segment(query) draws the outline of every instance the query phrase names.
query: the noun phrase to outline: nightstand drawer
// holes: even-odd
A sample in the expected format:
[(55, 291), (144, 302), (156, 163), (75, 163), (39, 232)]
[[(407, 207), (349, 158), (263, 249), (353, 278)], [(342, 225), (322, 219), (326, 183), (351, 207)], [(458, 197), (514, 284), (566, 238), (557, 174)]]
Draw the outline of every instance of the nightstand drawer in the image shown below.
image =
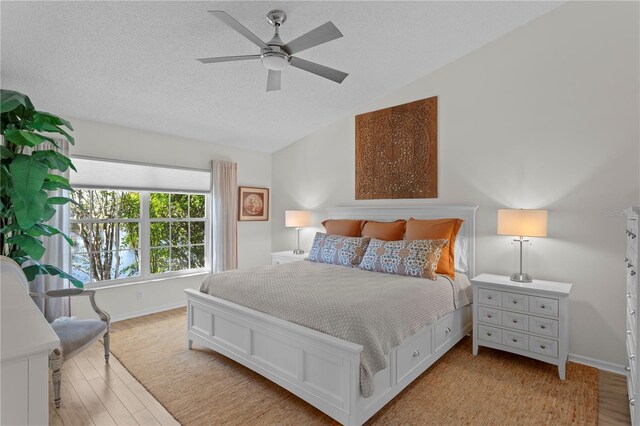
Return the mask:
[(478, 330), (478, 339), (497, 343), (501, 343), (501, 330), (490, 326), (483, 325), (479, 325)]
[(528, 342), (529, 336), (525, 334), (513, 331), (507, 330), (502, 330), (502, 342), (504, 345), (516, 348), (523, 350), (528, 350)]
[(499, 307), (501, 304), (501, 292), (496, 290), (489, 289), (483, 288), (479, 288), (479, 299), (478, 303), (493, 306)]
[(502, 311), (498, 309), (495, 309), (482, 306), (478, 306), (478, 319), (479, 321), (491, 324), (500, 325), (502, 321)]
[(510, 328), (524, 331), (528, 331), (529, 325), (529, 317), (524, 314), (515, 313), (513, 312), (503, 311), (502, 316), (502, 326)]
[(553, 316), (558, 317), (558, 299), (553, 299), (535, 296), (531, 296), (530, 301), (530, 305), (529, 310), (531, 313), (545, 315)]
[(530, 336), (530, 341), (529, 350), (540, 354), (545, 355), (552, 357), (558, 357), (558, 343), (557, 341), (539, 337), (534, 336)]
[(525, 312), (528, 311), (529, 305), (529, 296), (521, 294), (502, 292), (502, 306), (507, 309), (517, 310)]
[(529, 331), (533, 333), (541, 334), (547, 336), (557, 338), (558, 336), (558, 327), (559, 325), (557, 320), (550, 319), (531, 316), (529, 319)]

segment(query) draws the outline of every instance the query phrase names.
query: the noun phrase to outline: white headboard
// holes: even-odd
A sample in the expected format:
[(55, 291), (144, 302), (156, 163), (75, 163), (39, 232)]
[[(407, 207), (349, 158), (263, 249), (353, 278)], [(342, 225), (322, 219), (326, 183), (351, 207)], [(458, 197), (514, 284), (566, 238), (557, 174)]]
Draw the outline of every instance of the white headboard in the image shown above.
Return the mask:
[(465, 242), (462, 246), (463, 256), (468, 266), (468, 277), (472, 279), (475, 275), (475, 212), (479, 206), (449, 206), (439, 205), (437, 206), (418, 206), (396, 207), (337, 207), (329, 210), (329, 219), (358, 219), (382, 221), (392, 221), (398, 219), (407, 219), (412, 218), (419, 219), (459, 218), (465, 220), (458, 234), (458, 236), (463, 238)]

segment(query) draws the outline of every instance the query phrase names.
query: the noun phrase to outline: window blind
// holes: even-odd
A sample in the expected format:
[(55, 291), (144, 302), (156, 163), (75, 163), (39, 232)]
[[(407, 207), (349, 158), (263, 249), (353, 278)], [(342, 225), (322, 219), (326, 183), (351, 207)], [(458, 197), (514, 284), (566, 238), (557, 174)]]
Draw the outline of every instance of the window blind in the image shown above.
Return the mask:
[(127, 190), (169, 192), (210, 193), (211, 175), (209, 170), (188, 168), (142, 163), (120, 161), (79, 156), (73, 156), (72, 160), (78, 172), (71, 171), (70, 182), (75, 188), (102, 188)]

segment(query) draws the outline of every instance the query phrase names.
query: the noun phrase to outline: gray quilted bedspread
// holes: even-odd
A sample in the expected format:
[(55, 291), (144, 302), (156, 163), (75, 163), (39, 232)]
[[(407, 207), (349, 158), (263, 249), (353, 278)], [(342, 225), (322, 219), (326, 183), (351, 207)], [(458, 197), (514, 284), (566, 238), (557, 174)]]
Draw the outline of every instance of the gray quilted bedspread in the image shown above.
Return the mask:
[(387, 367), (386, 355), (406, 338), (428, 324), (456, 309), (470, 303), (471, 297), (469, 281), (463, 274), (458, 274), (455, 281), (439, 275), (436, 281), (425, 279), (365, 271), (354, 268), (303, 261), (284, 264), (265, 266), (223, 272), (207, 276), (201, 286), (201, 292), (364, 346), (361, 354), (360, 383), (362, 395), (369, 398), (374, 392), (373, 375)]

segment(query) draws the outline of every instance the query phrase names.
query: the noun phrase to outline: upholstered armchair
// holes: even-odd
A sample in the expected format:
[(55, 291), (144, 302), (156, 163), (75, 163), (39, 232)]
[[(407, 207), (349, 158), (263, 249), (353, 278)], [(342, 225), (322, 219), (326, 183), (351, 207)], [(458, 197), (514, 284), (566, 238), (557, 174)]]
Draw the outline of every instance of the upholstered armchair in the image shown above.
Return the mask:
[[(52, 372), (52, 379), (54, 387), (54, 401), (57, 409), (61, 401), (60, 393), (61, 379), (61, 369), (63, 362), (86, 349), (96, 342), (100, 337), (104, 337), (104, 344), (105, 362), (109, 362), (109, 347), (110, 339), (109, 335), (110, 321), (110, 315), (99, 308), (95, 301), (95, 291), (76, 288), (67, 288), (47, 291), (40, 293), (29, 293), (34, 298), (51, 298), (84, 296), (88, 297), (92, 307), (100, 319), (87, 319), (81, 320), (73, 318), (62, 318), (50, 324), (60, 341), (61, 347), (51, 351), (49, 358), (49, 365)], [(6, 257), (0, 255), (4, 268), (17, 268), (19, 279), (25, 290), (29, 291), (29, 284), (18, 264)]]
[(50, 366), (54, 390), (54, 401), (57, 409), (61, 401), (60, 389), (61, 383), (61, 369), (63, 362), (86, 349), (96, 342), (99, 338), (103, 336), (105, 362), (109, 363), (110, 334), (109, 336), (110, 318), (109, 314), (99, 308), (95, 301), (95, 291), (76, 288), (68, 288), (66, 289), (50, 290), (43, 293), (31, 293), (32, 298), (49, 298), (83, 296), (88, 296), (92, 307), (100, 319), (88, 319), (80, 320), (73, 318), (66, 318), (52, 322), (51, 326), (60, 340), (61, 348), (54, 350), (50, 355)]

